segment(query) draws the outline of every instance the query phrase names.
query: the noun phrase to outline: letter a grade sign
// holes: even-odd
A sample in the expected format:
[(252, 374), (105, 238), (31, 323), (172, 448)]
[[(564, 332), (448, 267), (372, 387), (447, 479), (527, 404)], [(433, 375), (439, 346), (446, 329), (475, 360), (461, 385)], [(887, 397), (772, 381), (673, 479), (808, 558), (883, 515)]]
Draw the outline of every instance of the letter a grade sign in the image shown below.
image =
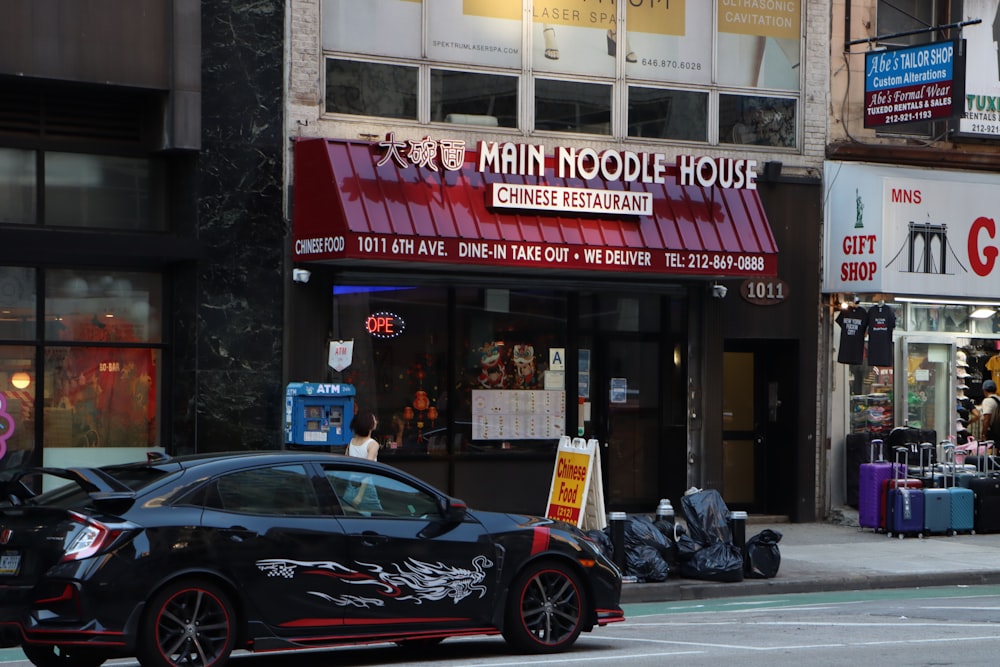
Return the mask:
[(581, 528), (586, 521), (588, 529), (603, 529), (606, 524), (604, 512), (603, 488), (598, 447), (597, 439), (586, 441), (582, 438), (572, 438), (562, 435), (558, 446), (546, 517), (567, 522)]

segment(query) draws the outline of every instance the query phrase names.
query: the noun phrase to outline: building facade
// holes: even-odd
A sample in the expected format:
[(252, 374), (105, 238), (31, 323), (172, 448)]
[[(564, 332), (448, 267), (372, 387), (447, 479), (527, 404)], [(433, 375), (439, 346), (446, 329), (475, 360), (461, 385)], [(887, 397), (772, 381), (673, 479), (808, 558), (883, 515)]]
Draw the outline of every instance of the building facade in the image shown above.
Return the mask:
[(982, 382), (1000, 378), (1000, 300), (997, 229), (995, 219), (1000, 123), (995, 106), (1000, 87), (994, 30), (998, 2), (912, 2), (904, 13), (898, 4), (873, 0), (834, 5), (831, 56), (830, 146), (824, 172), (825, 208), (824, 267), (825, 328), (832, 343), (828, 360), (830, 395), (828, 410), (831, 433), (830, 487), (832, 504), (857, 504), (857, 466), (874, 438), (888, 442), (893, 429), (907, 427), (938, 446), (935, 453), (943, 456), (942, 442), (963, 444), (979, 435), (971, 409), (983, 399)]
[(289, 280), (288, 375), (290, 381), (352, 383), (358, 406), (378, 414), (383, 459), (420, 474), (477, 506), (544, 512), (556, 442), (561, 434), (599, 440), (608, 508), (647, 511), (661, 497), (677, 497), (691, 485), (719, 488), (732, 506), (809, 520), (820, 512), (823, 434), (818, 419), (820, 180), (825, 133), (827, 26), (820, 3), (781, 2), (765, 9), (723, 3), (501, 2), (415, 2), (388, 0), (357, 4), (331, 1), (290, 3), (287, 120), (294, 280)]
[(278, 447), (280, 430), (284, 218), (282, 204), (283, 136), (281, 122), (284, 12), (282, 3), (243, 3), (154, 0), (80, 3), (54, 0), (5, 3), (0, 54), (0, 116), (0, 266), (2, 325), (0, 332), (0, 396), (3, 402), (2, 464), (84, 465), (141, 459), (150, 448), (171, 452)]

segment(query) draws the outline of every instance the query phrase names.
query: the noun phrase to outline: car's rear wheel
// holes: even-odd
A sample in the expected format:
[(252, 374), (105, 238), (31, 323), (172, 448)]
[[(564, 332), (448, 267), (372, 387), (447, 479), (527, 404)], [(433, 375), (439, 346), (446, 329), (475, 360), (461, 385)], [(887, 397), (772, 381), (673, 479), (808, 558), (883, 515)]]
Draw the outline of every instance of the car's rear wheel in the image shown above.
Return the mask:
[(503, 635), (507, 641), (520, 650), (531, 653), (548, 653), (564, 650), (574, 643), (582, 630), (585, 604), (585, 594), (578, 578), (566, 564), (547, 562), (532, 564), (516, 578), (511, 586), (506, 608)]
[(21, 646), (23, 652), (30, 662), (38, 667), (100, 667), (107, 659), (106, 655), (85, 648), (77, 647), (68, 647), (45, 644), (30, 644), (26, 643)]
[(224, 667), (236, 643), (236, 613), (228, 595), (217, 586), (207, 581), (188, 580), (175, 582), (158, 592), (151, 600), (143, 617), (138, 646), (138, 658), (143, 667)]

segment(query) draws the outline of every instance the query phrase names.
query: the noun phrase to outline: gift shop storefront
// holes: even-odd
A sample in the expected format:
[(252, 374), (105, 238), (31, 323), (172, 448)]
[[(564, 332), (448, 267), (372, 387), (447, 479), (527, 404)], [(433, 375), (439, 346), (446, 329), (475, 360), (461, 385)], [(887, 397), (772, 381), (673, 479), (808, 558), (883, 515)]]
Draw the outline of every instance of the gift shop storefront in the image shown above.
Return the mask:
[(778, 287), (778, 248), (757, 190), (757, 162), (747, 159), (681, 156), (553, 145), (400, 137), (392, 133), (377, 140), (301, 139), (294, 144), (293, 286), (289, 300), (289, 381), (349, 383), (356, 389), (355, 407), (376, 412), (382, 460), (414, 472), (478, 507), (537, 512), (544, 510), (558, 438), (565, 435), (599, 439), (608, 506), (625, 510), (652, 510), (659, 497), (678, 497), (690, 484), (728, 483), (733, 506), (756, 503), (752, 472), (734, 472), (749, 459), (738, 452), (725, 454), (726, 428), (737, 429), (741, 409), (724, 406), (724, 375), (739, 371), (723, 363), (725, 332), (741, 326), (730, 319), (752, 307), (737, 291), (744, 290), (764, 299)]
[(831, 435), (834, 455), (832, 489), (845, 494), (845, 504), (856, 504), (856, 487), (850, 474), (857, 466), (857, 457), (846, 445), (852, 433), (885, 440), (892, 428), (904, 426), (923, 431), (935, 444), (946, 439), (961, 445), (976, 434), (976, 423), (970, 423), (971, 408), (983, 401), (982, 382), (1000, 377), (1000, 231), (995, 220), (1000, 203), (1000, 178), (994, 174), (910, 168), (829, 161), (825, 166), (827, 212), (824, 279), (834, 343), (832, 360)]

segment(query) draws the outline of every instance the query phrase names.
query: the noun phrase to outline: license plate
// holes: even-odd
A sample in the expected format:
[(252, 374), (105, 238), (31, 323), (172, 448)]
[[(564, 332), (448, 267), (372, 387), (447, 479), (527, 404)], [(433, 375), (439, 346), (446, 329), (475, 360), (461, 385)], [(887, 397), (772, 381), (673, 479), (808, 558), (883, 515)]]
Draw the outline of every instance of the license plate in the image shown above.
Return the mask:
[(0, 576), (9, 575), (14, 575), (18, 574), (20, 565), (21, 555), (19, 552), (4, 552), (0, 557)]

